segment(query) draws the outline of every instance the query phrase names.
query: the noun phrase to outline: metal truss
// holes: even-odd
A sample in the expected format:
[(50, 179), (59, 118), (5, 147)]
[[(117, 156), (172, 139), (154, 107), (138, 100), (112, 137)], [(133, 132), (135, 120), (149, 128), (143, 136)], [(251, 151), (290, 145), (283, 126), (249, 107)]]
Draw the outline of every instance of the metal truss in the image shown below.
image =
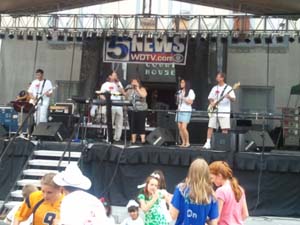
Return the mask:
[(48, 14), (44, 15), (16, 16), (4, 15), (0, 15), (0, 30), (5, 31), (31, 30), (40, 31), (45, 30), (47, 31), (52, 30), (70, 32), (74, 31), (77, 32), (88, 31), (111, 32), (162, 32), (191, 33), (223, 33), (227, 34), (238, 33), (281, 33), (298, 34), (300, 30), (300, 16), (266, 16), (244, 15), (222, 15), (218, 16), (204, 15), (117, 15), (83, 14)]

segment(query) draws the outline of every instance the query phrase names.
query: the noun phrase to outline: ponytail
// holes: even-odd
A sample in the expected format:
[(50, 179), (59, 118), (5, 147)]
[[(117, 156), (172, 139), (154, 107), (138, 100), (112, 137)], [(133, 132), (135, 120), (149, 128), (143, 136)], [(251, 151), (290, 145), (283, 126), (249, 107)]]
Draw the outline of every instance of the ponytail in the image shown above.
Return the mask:
[(241, 198), (243, 193), (242, 192), (241, 187), (239, 185), (238, 180), (234, 177), (233, 176), (230, 180), (231, 187), (234, 193), (236, 201), (239, 202)]
[(239, 184), (237, 179), (234, 176), (233, 178), (233, 174), (232, 170), (228, 164), (229, 163), (227, 163), (223, 161), (215, 161), (209, 165), (210, 173), (216, 175), (220, 174), (223, 178), (230, 181), (230, 184), (233, 192), (235, 196), (236, 201), (239, 202), (243, 194), (242, 189)]

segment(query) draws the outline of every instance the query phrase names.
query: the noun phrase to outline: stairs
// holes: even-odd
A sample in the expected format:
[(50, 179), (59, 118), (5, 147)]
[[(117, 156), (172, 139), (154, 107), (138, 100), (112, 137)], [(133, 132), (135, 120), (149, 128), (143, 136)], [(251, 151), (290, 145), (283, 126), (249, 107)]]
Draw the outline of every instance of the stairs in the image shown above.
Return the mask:
[[(45, 143), (36, 146), (36, 148), (32, 154), (31, 158), (28, 160), (27, 164), (21, 174), (20, 179), (16, 183), (13, 189), (4, 204), (6, 210), (8, 210), (23, 201), (22, 193), (22, 189), (24, 185), (31, 184), (40, 187), (40, 181), (41, 177), (48, 173), (55, 173), (64, 169), (69, 163), (69, 152), (67, 151), (61, 163), (60, 167), (58, 167), (59, 161), (61, 157), (66, 146), (66, 143), (53, 143), (49, 144)], [(78, 162), (81, 157), (81, 152), (82, 146), (79, 144), (71, 144), (70, 149), (71, 149), (70, 156), (70, 162)]]

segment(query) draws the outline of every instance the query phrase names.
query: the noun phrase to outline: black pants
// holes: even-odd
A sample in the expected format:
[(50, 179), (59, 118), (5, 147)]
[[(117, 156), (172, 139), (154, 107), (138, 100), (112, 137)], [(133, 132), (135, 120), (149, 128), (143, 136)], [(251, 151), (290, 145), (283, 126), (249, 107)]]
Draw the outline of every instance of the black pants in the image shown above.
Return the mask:
[(134, 111), (130, 110), (128, 111), (128, 115), (130, 130), (131, 134), (137, 134), (142, 135), (140, 134), (145, 134), (145, 121), (147, 113), (147, 111)]

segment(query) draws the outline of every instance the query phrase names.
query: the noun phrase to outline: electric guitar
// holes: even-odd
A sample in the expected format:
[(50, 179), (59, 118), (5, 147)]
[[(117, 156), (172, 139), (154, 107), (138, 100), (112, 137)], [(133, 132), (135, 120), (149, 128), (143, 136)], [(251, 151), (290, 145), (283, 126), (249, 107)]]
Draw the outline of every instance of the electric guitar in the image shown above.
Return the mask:
[(209, 118), (213, 116), (217, 111), (218, 107), (218, 105), (226, 96), (227, 95), (234, 90), (238, 89), (240, 86), (240, 82), (238, 82), (234, 84), (232, 88), (233, 89), (231, 89), (224, 95), (218, 100), (214, 103), (214, 105), (211, 104), (209, 105), (207, 110)]
[(30, 104), (35, 105), (37, 103), (38, 99), (43, 98), (46, 94), (50, 94), (59, 86), (57, 85), (54, 86), (45, 92), (41, 96), (33, 98), (32, 97), (29, 101)]

